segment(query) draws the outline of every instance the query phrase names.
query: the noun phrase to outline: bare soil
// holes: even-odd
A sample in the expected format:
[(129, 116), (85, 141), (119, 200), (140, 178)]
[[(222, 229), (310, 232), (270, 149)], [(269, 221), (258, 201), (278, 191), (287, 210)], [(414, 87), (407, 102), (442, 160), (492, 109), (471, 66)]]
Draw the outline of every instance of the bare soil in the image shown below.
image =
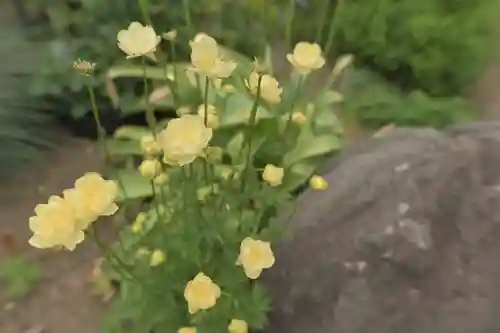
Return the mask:
[(91, 294), (90, 285), (87, 279), (91, 271), (94, 259), (98, 257), (100, 252), (91, 242), (86, 242), (73, 252), (61, 251), (44, 251), (29, 248), (27, 241), (30, 236), (27, 222), (36, 204), (46, 202), (48, 196), (59, 193), (64, 189), (72, 186), (76, 178), (88, 171), (98, 171), (102, 164), (94, 144), (88, 141), (74, 138), (62, 134), (60, 140), (61, 146), (36, 165), (31, 165), (15, 179), (0, 185), (0, 233), (4, 242), (0, 246), (0, 261), (15, 252), (26, 253), (29, 257), (38, 261), (42, 268), (42, 278), (24, 298), (15, 303), (11, 310), (1, 310), (9, 301), (1, 295), (5, 287), (0, 283), (0, 333), (87, 333), (98, 332), (100, 319), (104, 306), (100, 300)]

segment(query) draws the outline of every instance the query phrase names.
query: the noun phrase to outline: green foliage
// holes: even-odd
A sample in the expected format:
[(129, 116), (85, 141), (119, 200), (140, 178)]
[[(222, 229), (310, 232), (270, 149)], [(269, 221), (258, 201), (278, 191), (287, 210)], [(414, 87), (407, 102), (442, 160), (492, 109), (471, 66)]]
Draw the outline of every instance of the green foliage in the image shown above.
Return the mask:
[(408, 94), (402, 91), (378, 75), (370, 71), (358, 70), (349, 73), (344, 81), (344, 86), (343, 90), (345, 97), (344, 110), (348, 116), (355, 117), (365, 128), (376, 129), (391, 123), (401, 126), (427, 126), (441, 128), (449, 124), (474, 120), (474, 108), (462, 97), (431, 97), (423, 91), (414, 91)]
[[(139, 0), (122, 0), (117, 3), (108, 1), (94, 0), (57, 0), (47, 3), (36, 0), (26, 1), (30, 11), (49, 18), (45, 25), (38, 26), (34, 32), (35, 39), (50, 40), (49, 46), (45, 49), (43, 62), (31, 87), (32, 94), (36, 96), (53, 96), (69, 107), (64, 115), (79, 119), (91, 110), (86, 94), (84, 85), (80, 77), (73, 75), (72, 64), (75, 59), (81, 58), (98, 63), (95, 83), (96, 87), (102, 87), (103, 77), (109, 67), (122, 56), (116, 45), (116, 36), (119, 31), (126, 28), (132, 21), (145, 21)], [(275, 21), (278, 11), (276, 5), (256, 6), (254, 1), (232, 3), (230, 9), (221, 0), (211, 1), (209, 5), (203, 0), (188, 0), (191, 27), (187, 23), (185, 10), (180, 1), (150, 0), (147, 12), (157, 32), (161, 34), (175, 28), (180, 38), (187, 39), (192, 37), (196, 32), (203, 31), (215, 37), (229, 46), (251, 55), (260, 55), (263, 44), (263, 35), (273, 31), (256, 19), (256, 15), (265, 10), (266, 18), (269, 22)], [(188, 50), (186, 45), (176, 45), (176, 59), (187, 59)], [(135, 85), (119, 87), (122, 94), (128, 93), (133, 98)], [(242, 38), (241, 31), (245, 31), (245, 38)], [(105, 94), (104, 90), (99, 89), (100, 94)]]
[(39, 155), (45, 149), (53, 145), (54, 138), (48, 129), (52, 119), (46, 111), (50, 110), (52, 106), (37, 98), (30, 96), (26, 88), (29, 84), (33, 72), (38, 63), (37, 51), (41, 50), (44, 46), (39, 43), (27, 42), (10, 26), (0, 26), (0, 38), (2, 38), (2, 45), (0, 49), (0, 61), (5, 65), (0, 67), (0, 159), (3, 163), (0, 167), (0, 177), (3, 178), (11, 174), (10, 173)]
[[(341, 148), (342, 144), (340, 137), (343, 133), (339, 121), (335, 115), (335, 99), (329, 97), (328, 90), (323, 90), (311, 101), (304, 97), (299, 85), (305, 84), (298, 76), (294, 76), (284, 87), (283, 95), (288, 97), (277, 107), (260, 105), (257, 112), (254, 144), (256, 165), (262, 167), (268, 163), (279, 163), (283, 157), (283, 166), (291, 168), (285, 187), (291, 191), (298, 187), (309, 178), (317, 166), (325, 157)], [(238, 163), (254, 99), (248, 92), (243, 82), (243, 78), (247, 77), (252, 67), (251, 59), (226, 49), (226, 54), (238, 60), (237, 75), (227, 80), (227, 84), (232, 84), (237, 91), (229, 92), (211, 85), (209, 89), (208, 103), (217, 109), (219, 122), (215, 136), (212, 141), (215, 145), (226, 148), (233, 162)], [(174, 94), (170, 94), (163, 99), (150, 102), (149, 106), (160, 112), (176, 106), (188, 107), (193, 112), (203, 105), (202, 93), (205, 89), (205, 81), (200, 81), (200, 87), (197, 87), (196, 79), (185, 71), (186, 63), (168, 64), (166, 69), (162, 68), (129, 64), (110, 68), (107, 77), (112, 80), (146, 76), (154, 82), (162, 81), (157, 86), (162, 87), (166, 84), (177, 91), (180, 101), (174, 101)], [(116, 158), (129, 161), (128, 165), (135, 165), (130, 160), (142, 156), (139, 143), (142, 137), (151, 133), (147, 128), (128, 126), (118, 129), (114, 140), (108, 140), (108, 151)], [(124, 171), (124, 186), (128, 198), (148, 196), (152, 194), (152, 188), (137, 171)], [(288, 132), (288, 137), (283, 137), (283, 131), (287, 125), (289, 110), (293, 103), (295, 108), (303, 110), (308, 119), (307, 123), (300, 126), (293, 124)], [(137, 98), (134, 105), (124, 106), (120, 108), (145, 112), (144, 98)], [(131, 103), (129, 99), (124, 101), (116, 95), (114, 103), (119, 105)], [(296, 146), (290, 147), (282, 143), (287, 141), (296, 142)], [(175, 70), (178, 80), (173, 80)], [(296, 92), (299, 96), (294, 100)]]
[(337, 11), (332, 23), (336, 31), (334, 48), (342, 53), (355, 53), (359, 62), (382, 74), (404, 89), (420, 89), (434, 96), (448, 96), (463, 93), (475, 80), (496, 50), (496, 24), (500, 11), (500, 0), (479, 0), (475, 1), (455, 0), (359, 0), (345, 1), (339, 0)]
[(21, 256), (11, 256), (0, 263), (0, 281), (4, 282), (6, 286), (5, 290), (7, 297), (11, 300), (15, 300), (27, 294), (40, 279), (40, 269), (37, 264)]
[[(145, 179), (136, 169), (137, 160), (160, 156), (143, 156), (142, 139), (164, 129), (168, 121), (159, 122), (156, 127), (126, 126), (119, 128), (113, 137), (106, 141), (106, 150), (114, 162), (123, 167), (112, 175), (120, 185), (119, 199), (123, 205), (148, 196), (145, 213), (140, 213), (132, 225), (121, 231), (118, 243), (113, 246), (103, 268), (107, 276), (120, 282), (120, 292), (106, 318), (103, 331), (107, 333), (177, 332), (180, 327), (196, 327), (197, 332), (225, 332), (232, 318), (245, 320), (252, 330), (265, 327), (271, 300), (258, 280), (250, 280), (237, 262), (243, 240), (247, 238), (273, 243), (283, 236), (284, 231), (276, 219), (277, 211), (286, 208), (293, 199), (292, 193), (314, 173), (318, 164), (341, 148), (343, 131), (335, 114), (338, 93), (330, 92), (328, 84), (312, 98), (306, 97), (303, 88), (309, 77), (293, 73), (287, 83), (282, 85), (281, 102), (274, 105), (257, 99), (244, 82), (255, 68), (252, 59), (220, 46), (224, 59), (236, 61), (237, 66), (230, 78), (221, 80), (204, 78), (187, 71), (188, 63), (160, 63), (154, 66), (130, 62), (110, 68), (106, 76), (108, 88), (117, 81), (146, 78), (148, 87), (157, 87), (144, 93), (144, 97), (131, 100), (112, 93), (113, 103), (120, 108), (148, 114), (170, 109), (189, 108), (191, 115), (211, 104), (217, 111), (218, 124), (203, 157), (185, 166), (163, 164), (162, 168), (168, 182), (160, 184)], [(200, 271), (206, 274), (223, 290), (214, 307), (193, 314), (189, 313), (184, 294), (186, 286)], [(272, 186), (263, 180), (262, 171), (269, 163), (284, 169), (284, 176), (279, 186)], [(300, 124), (290, 121), (292, 112), (300, 109), (306, 115), (306, 122)], [(222, 156), (214, 161), (209, 158), (209, 148), (222, 147)], [(152, 265), (153, 252), (165, 253), (165, 263)], [(160, 98), (153, 98), (159, 90), (166, 91), (165, 86), (171, 90)], [(266, 62), (267, 68), (272, 68), (272, 63)]]

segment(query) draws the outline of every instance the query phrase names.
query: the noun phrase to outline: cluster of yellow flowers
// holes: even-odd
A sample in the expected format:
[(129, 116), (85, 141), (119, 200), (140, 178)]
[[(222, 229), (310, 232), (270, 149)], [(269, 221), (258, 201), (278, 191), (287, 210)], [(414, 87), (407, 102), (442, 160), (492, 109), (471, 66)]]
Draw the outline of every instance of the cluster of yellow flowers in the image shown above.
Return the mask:
[[(84, 231), (100, 216), (113, 214), (118, 208), (114, 202), (117, 194), (117, 187), (115, 183), (104, 179), (96, 173), (89, 173), (76, 181), (74, 189), (64, 191), (63, 197), (52, 196), (47, 204), (36, 206), (36, 216), (30, 219), (30, 227), (35, 234), (29, 242), (34, 246), (43, 248), (57, 246), (63, 246), (71, 250), (79, 243), (83, 241)], [(141, 141), (141, 148), (146, 158), (139, 167), (140, 174), (157, 184), (162, 184), (168, 179), (157, 156), (162, 154), (164, 162), (171, 166), (186, 166), (201, 156), (214, 161), (222, 155), (221, 148), (208, 146), (218, 125), (217, 110), (211, 105), (201, 105), (195, 114), (191, 114), (189, 109), (178, 110), (179, 118), (169, 121), (164, 129), (155, 136), (145, 136)], [(238, 65), (225, 57), (215, 39), (203, 33), (199, 33), (190, 41), (191, 53), (191, 64), (186, 73), (188, 77), (198, 75), (212, 81), (216, 87), (220, 87), (223, 79), (229, 78)], [(138, 22), (132, 22), (127, 29), (120, 31), (117, 36), (118, 46), (129, 58), (146, 56), (154, 59), (154, 54), (161, 40), (151, 26), (144, 26)], [(275, 259), (269, 242), (248, 237), (241, 241), (239, 255), (235, 264), (241, 266), (248, 279), (258, 279), (264, 269), (274, 266)], [(220, 287), (206, 274), (199, 272), (185, 287), (184, 296), (190, 314), (209, 309), (215, 306), (222, 292)], [(267, 104), (280, 104), (283, 90), (277, 80), (265, 71), (264, 67), (256, 61), (255, 69), (244, 82), (251, 94), (260, 96)], [(319, 45), (300, 41), (286, 58), (297, 72), (303, 76), (324, 66), (325, 62)], [(261, 177), (268, 185), (273, 187), (281, 185), (285, 174), (284, 168), (271, 164), (267, 164)], [(157, 266), (165, 262), (166, 255), (160, 250), (139, 249), (137, 256), (149, 255), (150, 266)], [(248, 329), (247, 324), (244, 320), (233, 318), (228, 327), (229, 333), (247, 333)], [(311, 188), (318, 190), (324, 190), (329, 186), (322, 177), (315, 175), (310, 180)], [(307, 122), (307, 116), (299, 110), (294, 110), (290, 119), (298, 125)], [(140, 214), (132, 226), (133, 233), (140, 233), (147, 216)], [(74, 67), (87, 73), (96, 65), (77, 62)], [(178, 333), (196, 333), (196, 327), (182, 327)], [(165, 39), (172, 40), (176, 38), (176, 34), (171, 32), (163, 35)], [(235, 89), (224, 84), (225, 89), (229, 92)]]
[(69, 250), (74, 250), (76, 246), (84, 240), (84, 231), (95, 221), (101, 216), (109, 216), (114, 214), (119, 209), (115, 202), (118, 192), (118, 187), (114, 181), (103, 179), (98, 173), (90, 172), (75, 181), (75, 187), (64, 191), (62, 196), (51, 196), (46, 204), (40, 204), (35, 207), (35, 215), (29, 219), (29, 226), (33, 234), (29, 241), (32, 246), (39, 248), (66, 247)]

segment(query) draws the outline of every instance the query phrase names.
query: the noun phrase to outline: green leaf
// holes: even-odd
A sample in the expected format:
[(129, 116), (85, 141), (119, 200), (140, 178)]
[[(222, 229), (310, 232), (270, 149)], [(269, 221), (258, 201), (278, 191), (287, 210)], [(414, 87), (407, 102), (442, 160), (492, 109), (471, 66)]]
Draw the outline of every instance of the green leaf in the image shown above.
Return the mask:
[[(254, 102), (251, 98), (246, 95), (238, 93), (234, 93), (229, 97), (227, 98), (225, 107), (219, 118), (219, 127), (224, 127), (240, 125), (244, 124), (248, 124), (253, 106)], [(257, 110), (256, 121), (264, 119), (272, 118), (272, 114), (263, 107), (259, 106)]]
[(152, 195), (153, 191), (152, 187), (149, 181), (142, 176), (138, 171), (134, 170), (124, 170), (126, 169), (117, 171), (114, 178), (118, 182), (119, 186), (119, 191), (118, 200), (121, 201), (125, 200), (143, 198), (148, 197)]
[(0, 263), (0, 279), (6, 281), (6, 292), (8, 297), (12, 299), (16, 299), (23, 296), (30, 291), (33, 286), (37, 283), (40, 278), (40, 268), (36, 263), (32, 262), (21, 256), (15, 256), (7, 259)]
[(296, 147), (284, 156), (284, 166), (290, 166), (302, 160), (317, 156), (322, 156), (337, 150), (341, 148), (342, 145), (339, 137), (333, 134), (325, 134), (315, 137), (309, 126), (302, 126), (302, 130), (298, 138)]
[[(242, 130), (235, 135), (231, 138), (226, 147), (226, 150), (231, 157), (234, 165), (235, 163), (236, 165), (245, 163), (246, 156), (244, 153), (244, 141), (245, 135)], [(254, 135), (252, 139), (252, 150), (251, 155), (253, 156), (255, 154), (265, 141), (265, 137), (261, 136), (257, 134), (258, 135)]]
[(115, 132), (114, 137), (118, 139), (128, 139), (140, 141), (142, 137), (146, 136), (151, 135), (151, 130), (144, 126), (126, 125), (125, 126), (119, 127)]
[(143, 155), (141, 149), (139, 142), (135, 140), (110, 139), (106, 141), (106, 146), (108, 151), (110, 155), (115, 156)]
[(283, 188), (289, 191), (293, 191), (294, 190), (303, 184), (304, 184), (307, 179), (312, 176), (315, 171), (318, 164), (318, 158), (310, 158), (312, 159), (304, 160), (293, 165), (287, 172), (283, 182)]

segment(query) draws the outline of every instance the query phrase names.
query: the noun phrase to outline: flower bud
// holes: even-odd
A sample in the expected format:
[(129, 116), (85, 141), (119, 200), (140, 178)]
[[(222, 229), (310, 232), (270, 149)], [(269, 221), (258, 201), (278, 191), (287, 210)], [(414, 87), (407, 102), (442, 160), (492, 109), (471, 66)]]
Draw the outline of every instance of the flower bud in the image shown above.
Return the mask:
[(140, 165), (138, 169), (139, 169), (140, 174), (144, 177), (149, 180), (151, 180), (157, 176), (161, 171), (161, 163), (156, 159), (145, 159)]
[(315, 190), (325, 190), (328, 188), (328, 184), (326, 180), (322, 177), (318, 175), (315, 175), (311, 177), (309, 182), (312, 189), (313, 188)]

